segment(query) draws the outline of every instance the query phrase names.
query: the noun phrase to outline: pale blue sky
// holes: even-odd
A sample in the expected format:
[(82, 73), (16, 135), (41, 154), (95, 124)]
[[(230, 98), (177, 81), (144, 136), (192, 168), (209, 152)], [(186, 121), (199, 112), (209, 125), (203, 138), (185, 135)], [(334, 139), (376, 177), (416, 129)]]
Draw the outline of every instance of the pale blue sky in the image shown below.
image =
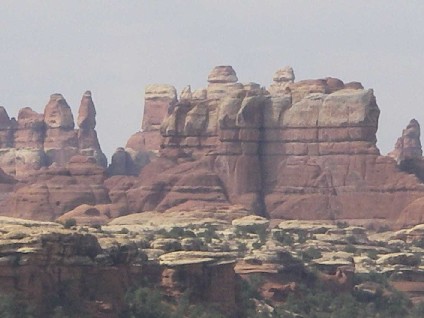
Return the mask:
[(140, 129), (142, 112), (144, 87), (150, 83), (167, 83), (175, 85), (178, 90), (189, 84), (194, 88), (204, 87), (209, 70), (215, 65), (228, 64), (233, 66), (241, 82), (253, 81), (268, 86), (276, 69), (289, 64), (294, 68), (297, 80), (333, 76), (346, 81), (361, 81), (366, 88), (374, 88), (381, 111), (378, 147), (385, 153), (391, 150), (402, 130), (412, 117), (424, 124), (424, 103), (421, 94), (424, 83), (424, 1), (394, 1), (386, 0), (348, 1), (224, 0), (201, 0), (102, 1), (21, 1), (0, 0), (0, 105), (6, 107), (10, 116), (16, 116), (20, 107), (29, 106), (41, 113), (51, 93), (62, 93), (72, 108), (75, 118), (81, 97), (85, 90), (91, 90), (97, 110), (97, 130), (103, 150), (110, 156), (116, 148), (125, 144), (130, 135)]

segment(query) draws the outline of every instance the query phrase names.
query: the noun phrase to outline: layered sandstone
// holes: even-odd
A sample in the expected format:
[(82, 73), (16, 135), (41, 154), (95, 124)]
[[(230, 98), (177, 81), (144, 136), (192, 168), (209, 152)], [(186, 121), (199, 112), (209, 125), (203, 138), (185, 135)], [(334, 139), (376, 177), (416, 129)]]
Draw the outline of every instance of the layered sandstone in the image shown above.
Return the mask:
[[(273, 84), (266, 90), (256, 83), (238, 84), (236, 74), (230, 66), (218, 66), (211, 71), (207, 88), (193, 91), (189, 87), (182, 92), (178, 102), (175, 98), (176, 94), (162, 93), (163, 89), (155, 92), (155, 100), (161, 102), (160, 106), (151, 102), (152, 94), (146, 97), (145, 114), (153, 113), (146, 120), (153, 123), (151, 118), (162, 119), (160, 130), (162, 141), (159, 149), (157, 142), (149, 148), (142, 142), (143, 150), (159, 150), (159, 156), (141, 170), (140, 177), (126, 192), (125, 203), (121, 194), (117, 200), (131, 211), (138, 212), (151, 210), (168, 211), (218, 207), (240, 204), (255, 214), (276, 218), (326, 219), (343, 218), (371, 219), (376, 218), (395, 220), (406, 205), (423, 196), (424, 186), (415, 175), (401, 172), (394, 159), (380, 155), (376, 142), (379, 111), (373, 91), (365, 88), (358, 82), (347, 83), (335, 78), (296, 81), (292, 68), (288, 67), (276, 72)], [(137, 144), (133, 135), (128, 144)], [(410, 150), (413, 145), (408, 140), (407, 146)], [(407, 132), (408, 139), (416, 135)], [(111, 194), (116, 189), (112, 185)], [(157, 124), (154, 129), (157, 137)], [(137, 136), (143, 136), (144, 131)]]
[[(91, 94), (88, 90), (82, 97), (78, 119), (79, 129), (75, 129), (74, 119), (71, 109), (61, 94), (52, 94), (43, 114), (38, 113), (27, 107), (20, 110), (17, 119), (10, 119), (4, 108), (0, 108), (0, 169), (11, 176), (1, 184), (2, 190), (0, 210), (3, 215), (41, 220), (52, 220), (82, 204), (106, 204), (110, 202), (107, 190), (103, 185), (107, 160), (100, 147), (95, 129), (95, 117), (96, 113)], [(11, 181), (15, 179), (20, 182)]]
[(98, 165), (93, 157), (88, 157), (80, 155), (71, 158), (64, 168), (55, 164), (47, 168), (43, 168), (37, 171), (27, 183), (18, 183), (15, 187), (14, 192), (5, 197), (0, 207), (0, 214), (13, 217), (52, 221), (59, 217), (63, 214), (83, 204), (105, 204), (110, 203), (107, 189), (103, 184), (105, 177), (105, 169)]
[(395, 149), (388, 155), (396, 160), (400, 166), (404, 161), (417, 159), (421, 161), (422, 155), (422, 150), (420, 138), (420, 125), (416, 119), (412, 119), (407, 126), (403, 131), (401, 137), (399, 137), (395, 145)]
[[(177, 100), (177, 93), (175, 87), (165, 84), (153, 84), (146, 87), (145, 92), (145, 106), (141, 130), (132, 135), (127, 142), (125, 148), (119, 147), (113, 155), (111, 163), (108, 169), (109, 176), (120, 175), (138, 175), (141, 170), (150, 160), (150, 158), (155, 157), (159, 150), (162, 140), (160, 133), (160, 127), (165, 117), (172, 112)], [(187, 95), (192, 92), (186, 92)]]
[[(408, 125), (390, 156), (381, 156), (375, 142), (379, 111), (373, 91), (356, 82), (346, 84), (338, 78), (329, 78), (295, 81), (294, 69), (286, 67), (276, 72), (268, 90), (255, 83), (239, 83), (232, 66), (219, 66), (210, 71), (207, 88), (192, 90), (189, 85), (181, 93), (178, 100), (176, 89), (171, 85), (157, 84), (146, 87), (142, 130), (130, 137), (125, 148), (118, 148), (108, 169), (104, 170), (106, 160), (100, 148), (95, 129), (95, 109), (91, 94), (88, 90), (82, 99), (77, 122), (80, 128), (75, 130), (72, 112), (61, 94), (53, 94), (42, 115), (26, 107), (19, 112), (18, 120), (10, 119), (4, 109), (0, 108), (0, 168), (27, 184), (17, 184), (15, 194), (8, 196), (1, 209), (6, 215), (52, 220), (70, 212), (65, 217), (75, 217), (85, 223), (91, 217), (101, 224), (123, 214), (147, 211), (246, 211), (274, 219), (378, 219), (395, 221), (411, 203), (423, 197), (424, 168), (420, 140), (419, 124), (414, 120)], [(408, 211), (416, 211), (417, 202)]]
[(0, 167), (7, 173), (21, 179), (26, 179), (43, 167), (48, 167), (54, 163), (64, 167), (74, 155), (80, 154), (94, 157), (99, 164), (105, 167), (107, 163), (106, 156), (102, 153), (95, 130), (95, 108), (89, 91), (87, 91), (82, 98), (78, 119), (79, 129), (74, 129), (74, 118), (70, 107), (61, 94), (52, 94), (49, 101), (45, 107), (43, 114), (40, 114), (28, 107), (19, 110), (18, 119), (10, 119), (6, 111), (2, 106), (0, 110)]

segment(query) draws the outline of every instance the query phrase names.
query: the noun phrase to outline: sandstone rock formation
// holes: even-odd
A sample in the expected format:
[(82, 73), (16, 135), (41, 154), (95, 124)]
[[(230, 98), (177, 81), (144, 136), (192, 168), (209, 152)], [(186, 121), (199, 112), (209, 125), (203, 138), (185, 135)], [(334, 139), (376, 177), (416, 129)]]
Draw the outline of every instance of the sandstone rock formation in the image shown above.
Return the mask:
[(5, 109), (0, 108), (0, 167), (7, 173), (15, 176), (19, 179), (26, 179), (42, 167), (47, 167), (54, 163), (63, 166), (67, 164), (72, 156), (79, 154), (95, 157), (97, 162), (105, 168), (107, 160), (100, 147), (95, 130), (95, 111), (90, 92), (86, 92), (83, 97), (80, 108), (80, 116), (77, 122), (81, 125), (79, 130), (75, 130), (73, 115), (69, 106), (61, 94), (52, 94), (43, 114), (38, 113), (27, 107), (19, 110), (17, 122), (14, 118), (10, 119)]
[[(101, 224), (112, 218), (130, 213), (150, 211), (228, 211), (254, 214), (273, 219), (344, 219), (385, 220), (401, 224), (402, 215), (414, 215), (412, 223), (422, 218), (416, 207), (424, 192), (424, 165), (419, 137), (419, 125), (414, 119), (407, 127), (390, 157), (380, 155), (376, 142), (379, 111), (373, 91), (356, 82), (344, 84), (340, 79), (329, 77), (321, 79), (295, 81), (294, 69), (286, 67), (276, 72), (268, 90), (253, 82), (242, 84), (231, 66), (219, 66), (210, 71), (207, 88), (193, 90), (188, 86), (181, 92), (179, 100), (174, 86), (159, 84), (146, 87), (142, 130), (131, 136), (125, 147), (118, 148), (106, 172), (100, 166), (105, 167), (106, 160), (101, 151), (95, 130), (95, 110), (90, 91), (83, 95), (77, 122), (80, 128), (75, 130), (72, 112), (61, 94), (53, 94), (42, 115), (29, 108), (21, 109), (17, 121), (9, 117), (4, 109), (0, 108), (0, 168), (27, 184), (18, 184), (16, 194), (9, 196), (0, 210), (8, 215), (51, 220), (71, 211), (70, 215), (84, 221), (91, 212)], [(58, 199), (57, 192), (67, 194)], [(90, 206), (78, 208), (82, 203)]]
[[(363, 88), (360, 83), (355, 82), (344, 84), (340, 79), (330, 78), (295, 82), (293, 68), (287, 67), (276, 72), (273, 83), (267, 91), (255, 83), (239, 84), (234, 71), (230, 66), (220, 66), (213, 69), (208, 78), (208, 88), (196, 90), (184, 89), (178, 102), (172, 89), (157, 89), (146, 95), (145, 114), (153, 113), (146, 120), (146, 127), (152, 133), (153, 125), (147, 126), (155, 118), (163, 120), (160, 129), (162, 141), (159, 149), (156, 140), (149, 150), (145, 142), (135, 142), (147, 137), (145, 130), (131, 137), (127, 145), (136, 145), (133, 149), (158, 151), (158, 157), (141, 169), (140, 178), (126, 191), (125, 204), (120, 195), (119, 203), (126, 205), (129, 211), (138, 212), (153, 210), (166, 211), (200, 209), (208, 209), (239, 204), (254, 213), (272, 218), (305, 219), (371, 219), (380, 218), (394, 221), (406, 205), (423, 196), (424, 186), (415, 175), (401, 172), (393, 159), (381, 156), (376, 146), (376, 133), (378, 124), (379, 110), (372, 90)], [(406, 134), (409, 138), (415, 137), (413, 124)], [(152, 96), (160, 105), (152, 102)], [(408, 148), (413, 145), (407, 141)]]
[(207, 300), (209, 304), (219, 305), (226, 312), (232, 312), (236, 307), (236, 284), (234, 268), (235, 261), (233, 253), (223, 253), (195, 251), (191, 252), (179, 251), (165, 254), (159, 257), (161, 265), (165, 265), (168, 268), (162, 272), (162, 286), (168, 295), (174, 296), (178, 293), (182, 294), (187, 288), (196, 291), (193, 296), (200, 300)]
[(107, 190), (103, 184), (105, 177), (104, 168), (98, 165), (93, 157), (88, 157), (79, 155), (71, 158), (67, 165), (64, 167), (53, 165), (48, 168), (41, 168), (26, 184), (17, 184), (15, 191), (4, 199), (0, 208), (0, 214), (8, 216), (38, 220), (54, 220), (66, 212), (70, 211), (82, 204), (106, 204), (110, 202)]
[(74, 129), (74, 121), (71, 109), (61, 94), (53, 94), (45, 108), (44, 113), (40, 114), (27, 107), (20, 110), (18, 116), (18, 120), (10, 119), (4, 108), (0, 108), (0, 166), (12, 179), (16, 178), (18, 182), (1, 182), (7, 184), (16, 183), (13, 194), (10, 186), (4, 190), (1, 196), (2, 203), (0, 209), (3, 215), (41, 220), (53, 220), (62, 214), (77, 207), (81, 204), (105, 204), (110, 202), (106, 189), (103, 185), (107, 160), (100, 147), (95, 130), (95, 109), (89, 90), (82, 97), (78, 121), (80, 129)]
[[(172, 112), (177, 100), (177, 94), (176, 90), (173, 86), (164, 84), (154, 84), (146, 87), (145, 92), (145, 103), (144, 112), (141, 130), (132, 135), (127, 142), (125, 148), (118, 148), (112, 157), (112, 161), (107, 172), (110, 176), (117, 175), (138, 175), (141, 169), (150, 161), (150, 157), (154, 156), (159, 151), (161, 142), (160, 127), (164, 119)], [(190, 95), (188, 90), (185, 94)]]
[(395, 148), (389, 155), (396, 160), (400, 166), (404, 161), (417, 159), (421, 160), (422, 156), (422, 149), (420, 139), (420, 126), (417, 120), (412, 119), (402, 133), (402, 136), (398, 139), (396, 143)]
[(98, 239), (92, 234), (66, 230), (59, 224), (55, 223), (28, 221), (1, 217), (0, 222), (3, 231), (0, 239), (1, 261), (0, 285), (3, 295), (15, 295), (25, 302), (29, 302), (34, 311), (35, 317), (51, 317), (51, 311), (60, 303), (74, 306), (73, 311), (90, 312), (90, 317), (117, 317), (124, 306), (124, 295), (141, 271), (140, 260), (144, 259), (143, 252), (130, 244), (123, 244), (111, 252), (106, 244), (100, 245)]
[[(422, 156), (422, 149), (420, 139), (420, 126), (417, 120), (412, 119), (405, 129), (403, 130), (402, 135), (396, 142), (394, 150), (388, 154), (391, 157), (396, 160), (399, 169), (412, 175), (414, 175), (423, 182), (424, 180), (424, 160)], [(402, 210), (397, 221), (397, 226), (400, 227), (415, 225), (423, 222), (424, 218), (423, 208), (424, 206), (424, 197), (420, 197), (406, 205)]]

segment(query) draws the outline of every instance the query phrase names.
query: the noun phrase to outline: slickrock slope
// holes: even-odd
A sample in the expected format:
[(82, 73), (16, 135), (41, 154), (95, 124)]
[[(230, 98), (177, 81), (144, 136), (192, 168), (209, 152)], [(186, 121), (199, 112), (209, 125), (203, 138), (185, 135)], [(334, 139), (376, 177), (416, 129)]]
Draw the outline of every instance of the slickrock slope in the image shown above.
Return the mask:
[[(359, 82), (345, 83), (336, 78), (296, 81), (291, 67), (277, 71), (270, 87), (266, 89), (255, 83), (239, 84), (235, 71), (229, 66), (220, 66), (213, 69), (208, 78), (208, 88), (191, 91), (190, 87), (184, 89), (178, 102), (174, 87), (162, 85), (147, 88), (143, 129), (131, 137), (125, 149), (120, 149), (113, 157), (130, 157), (148, 151), (156, 152), (159, 156), (150, 158), (151, 162), (142, 168), (139, 176), (129, 187), (125, 177), (109, 183), (112, 202), (121, 204), (133, 213), (151, 210), (168, 211), (212, 208), (240, 204), (253, 213), (273, 218), (310, 219), (385, 219), (394, 221), (409, 203), (423, 196), (424, 186), (416, 176), (402, 171), (391, 157), (381, 156), (376, 146), (379, 111), (373, 91), (362, 87)], [(405, 146), (418, 156), (418, 144), (405, 141)], [(123, 175), (135, 175), (122, 166), (117, 170)], [(125, 197), (121, 192), (125, 187)]]

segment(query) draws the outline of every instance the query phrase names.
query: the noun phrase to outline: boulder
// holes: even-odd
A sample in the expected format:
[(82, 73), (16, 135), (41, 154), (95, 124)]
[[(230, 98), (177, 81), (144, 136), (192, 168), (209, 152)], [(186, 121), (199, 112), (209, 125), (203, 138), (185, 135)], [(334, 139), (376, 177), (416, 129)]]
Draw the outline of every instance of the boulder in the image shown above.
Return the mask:
[(70, 108), (63, 96), (60, 94), (52, 94), (49, 101), (44, 110), (44, 121), (48, 129), (58, 128), (67, 129), (74, 129), (74, 121), (72, 113)]
[(232, 67), (233, 66), (217, 66), (213, 68), (213, 70), (209, 73), (208, 78), (208, 82), (211, 83), (234, 83), (238, 81), (237, 75)]
[(110, 220), (111, 216), (110, 205), (106, 204), (93, 205), (83, 204), (78, 206), (74, 209), (62, 215), (56, 219), (57, 222), (66, 223), (66, 221), (70, 219), (74, 219), (78, 225), (82, 224), (89, 225), (102, 225), (107, 224)]
[(258, 216), (254, 215), (250, 215), (239, 219), (236, 219), (232, 221), (232, 225), (241, 230), (249, 232), (262, 233), (260, 232), (264, 233), (268, 228), (270, 223), (268, 219)]

